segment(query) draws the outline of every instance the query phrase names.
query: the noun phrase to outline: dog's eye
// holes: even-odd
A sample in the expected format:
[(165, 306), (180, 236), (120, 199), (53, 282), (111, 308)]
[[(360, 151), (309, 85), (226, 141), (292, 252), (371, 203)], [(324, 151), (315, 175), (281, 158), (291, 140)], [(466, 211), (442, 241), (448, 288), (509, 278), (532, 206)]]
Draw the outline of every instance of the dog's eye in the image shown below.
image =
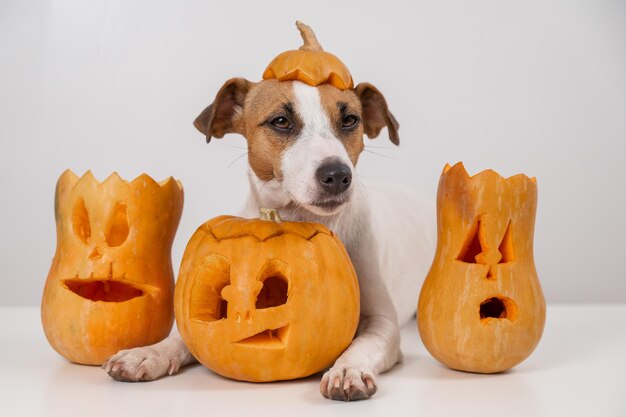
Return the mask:
[(290, 121), (285, 117), (284, 116), (280, 116), (271, 120), (270, 123), (272, 126), (280, 130), (290, 130), (292, 129), (292, 125)]
[(347, 115), (343, 117), (342, 122), (342, 128), (347, 129), (349, 129), (355, 127), (359, 120), (358, 116), (352, 115)]

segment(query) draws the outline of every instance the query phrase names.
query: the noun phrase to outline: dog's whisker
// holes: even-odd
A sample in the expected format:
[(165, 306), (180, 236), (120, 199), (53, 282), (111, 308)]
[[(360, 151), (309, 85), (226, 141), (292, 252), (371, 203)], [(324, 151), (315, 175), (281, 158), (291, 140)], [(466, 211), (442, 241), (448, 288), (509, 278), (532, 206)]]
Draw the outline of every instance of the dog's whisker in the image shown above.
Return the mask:
[(222, 142), (215, 142), (217, 143), (221, 146), (224, 146), (236, 149), (246, 150), (249, 148), (245, 147), (237, 146)]
[(367, 198), (369, 199), (369, 195), (367, 187), (363, 183), (359, 182), (359, 184), (363, 189), (365, 193)]
[(286, 94), (280, 89), (277, 91), (279, 91), (281, 95), (285, 98), (286, 102), (287, 103), (291, 102), (290, 101)]
[(373, 151), (366, 149), (364, 149), (364, 151), (372, 154), (396, 161), (396, 162), (405, 163), (406, 161), (395, 158), (385, 154)]
[(263, 191), (263, 190), (268, 183), (266, 180), (261, 186), (258, 192), (259, 193), (259, 197), (261, 197), (261, 195)]
[(236, 162), (245, 156), (248, 155), (249, 152), (248, 151), (234, 159), (227, 167), (228, 168), (229, 168)]
[(378, 146), (368, 145), (364, 145), (365, 148), (385, 149), (393, 149), (396, 147), (394, 146)]

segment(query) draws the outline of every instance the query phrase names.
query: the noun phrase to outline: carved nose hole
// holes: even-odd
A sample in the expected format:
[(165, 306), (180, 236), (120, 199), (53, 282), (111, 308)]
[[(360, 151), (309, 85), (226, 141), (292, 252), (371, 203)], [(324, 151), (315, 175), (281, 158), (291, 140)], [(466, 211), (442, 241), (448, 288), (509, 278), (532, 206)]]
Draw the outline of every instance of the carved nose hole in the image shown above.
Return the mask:
[(107, 237), (107, 245), (110, 247), (115, 247), (119, 246), (125, 242), (129, 233), (129, 228), (126, 204), (117, 202), (110, 216)]
[(88, 257), (90, 259), (94, 260), (99, 258), (102, 256), (98, 248), (94, 248), (93, 250)]
[(262, 282), (263, 286), (256, 299), (256, 308), (259, 309), (274, 307), (285, 304), (287, 302), (288, 294), (288, 281), (283, 277), (278, 275), (274, 275), (267, 278)]
[(481, 320), (496, 319), (507, 319), (512, 321), (516, 319), (517, 311), (516, 304), (510, 298), (497, 296), (498, 297), (492, 297), (482, 302), (479, 308), (479, 313)]
[(79, 198), (76, 203), (73, 210), (72, 215), (72, 224), (74, 233), (83, 244), (88, 244), (91, 236), (91, 230), (89, 216), (84, 200), (81, 198)]

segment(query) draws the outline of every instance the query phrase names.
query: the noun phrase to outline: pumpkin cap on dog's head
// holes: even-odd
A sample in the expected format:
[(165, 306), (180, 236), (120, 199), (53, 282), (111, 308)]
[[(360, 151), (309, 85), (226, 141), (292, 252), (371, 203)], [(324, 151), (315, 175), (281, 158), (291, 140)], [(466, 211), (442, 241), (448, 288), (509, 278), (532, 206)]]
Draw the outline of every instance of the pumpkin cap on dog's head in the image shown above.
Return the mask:
[(343, 62), (333, 54), (325, 52), (317, 40), (313, 30), (307, 25), (297, 20), (296, 25), (301, 34), (304, 44), (297, 50), (292, 50), (281, 53), (269, 64), (263, 74), (263, 79), (276, 79), (280, 81), (300, 81), (312, 86), (323, 84), (329, 84), (342, 90), (350, 89), (354, 86), (351, 74)]

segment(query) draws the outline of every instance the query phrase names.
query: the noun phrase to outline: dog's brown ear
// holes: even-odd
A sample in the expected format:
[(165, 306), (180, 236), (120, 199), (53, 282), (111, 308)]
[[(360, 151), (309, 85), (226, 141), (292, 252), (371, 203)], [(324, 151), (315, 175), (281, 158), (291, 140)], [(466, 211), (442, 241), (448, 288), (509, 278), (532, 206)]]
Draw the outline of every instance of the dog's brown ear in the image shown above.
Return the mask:
[(201, 114), (194, 120), (194, 125), (201, 133), (205, 134), (207, 143), (209, 143), (212, 137), (221, 138), (228, 133), (242, 133), (240, 119), (243, 109), (245, 99), (250, 87), (250, 82), (242, 78), (232, 78), (225, 83), (219, 91), (213, 103), (203, 110)]
[(382, 128), (386, 126), (388, 129), (390, 141), (396, 145), (399, 145), (399, 137), (398, 133), (399, 125), (393, 114), (389, 111), (388, 106), (384, 97), (378, 89), (369, 83), (360, 83), (355, 87), (354, 91), (361, 101), (362, 107), (362, 115), (364, 128), (364, 132), (368, 137), (373, 139), (378, 136)]

